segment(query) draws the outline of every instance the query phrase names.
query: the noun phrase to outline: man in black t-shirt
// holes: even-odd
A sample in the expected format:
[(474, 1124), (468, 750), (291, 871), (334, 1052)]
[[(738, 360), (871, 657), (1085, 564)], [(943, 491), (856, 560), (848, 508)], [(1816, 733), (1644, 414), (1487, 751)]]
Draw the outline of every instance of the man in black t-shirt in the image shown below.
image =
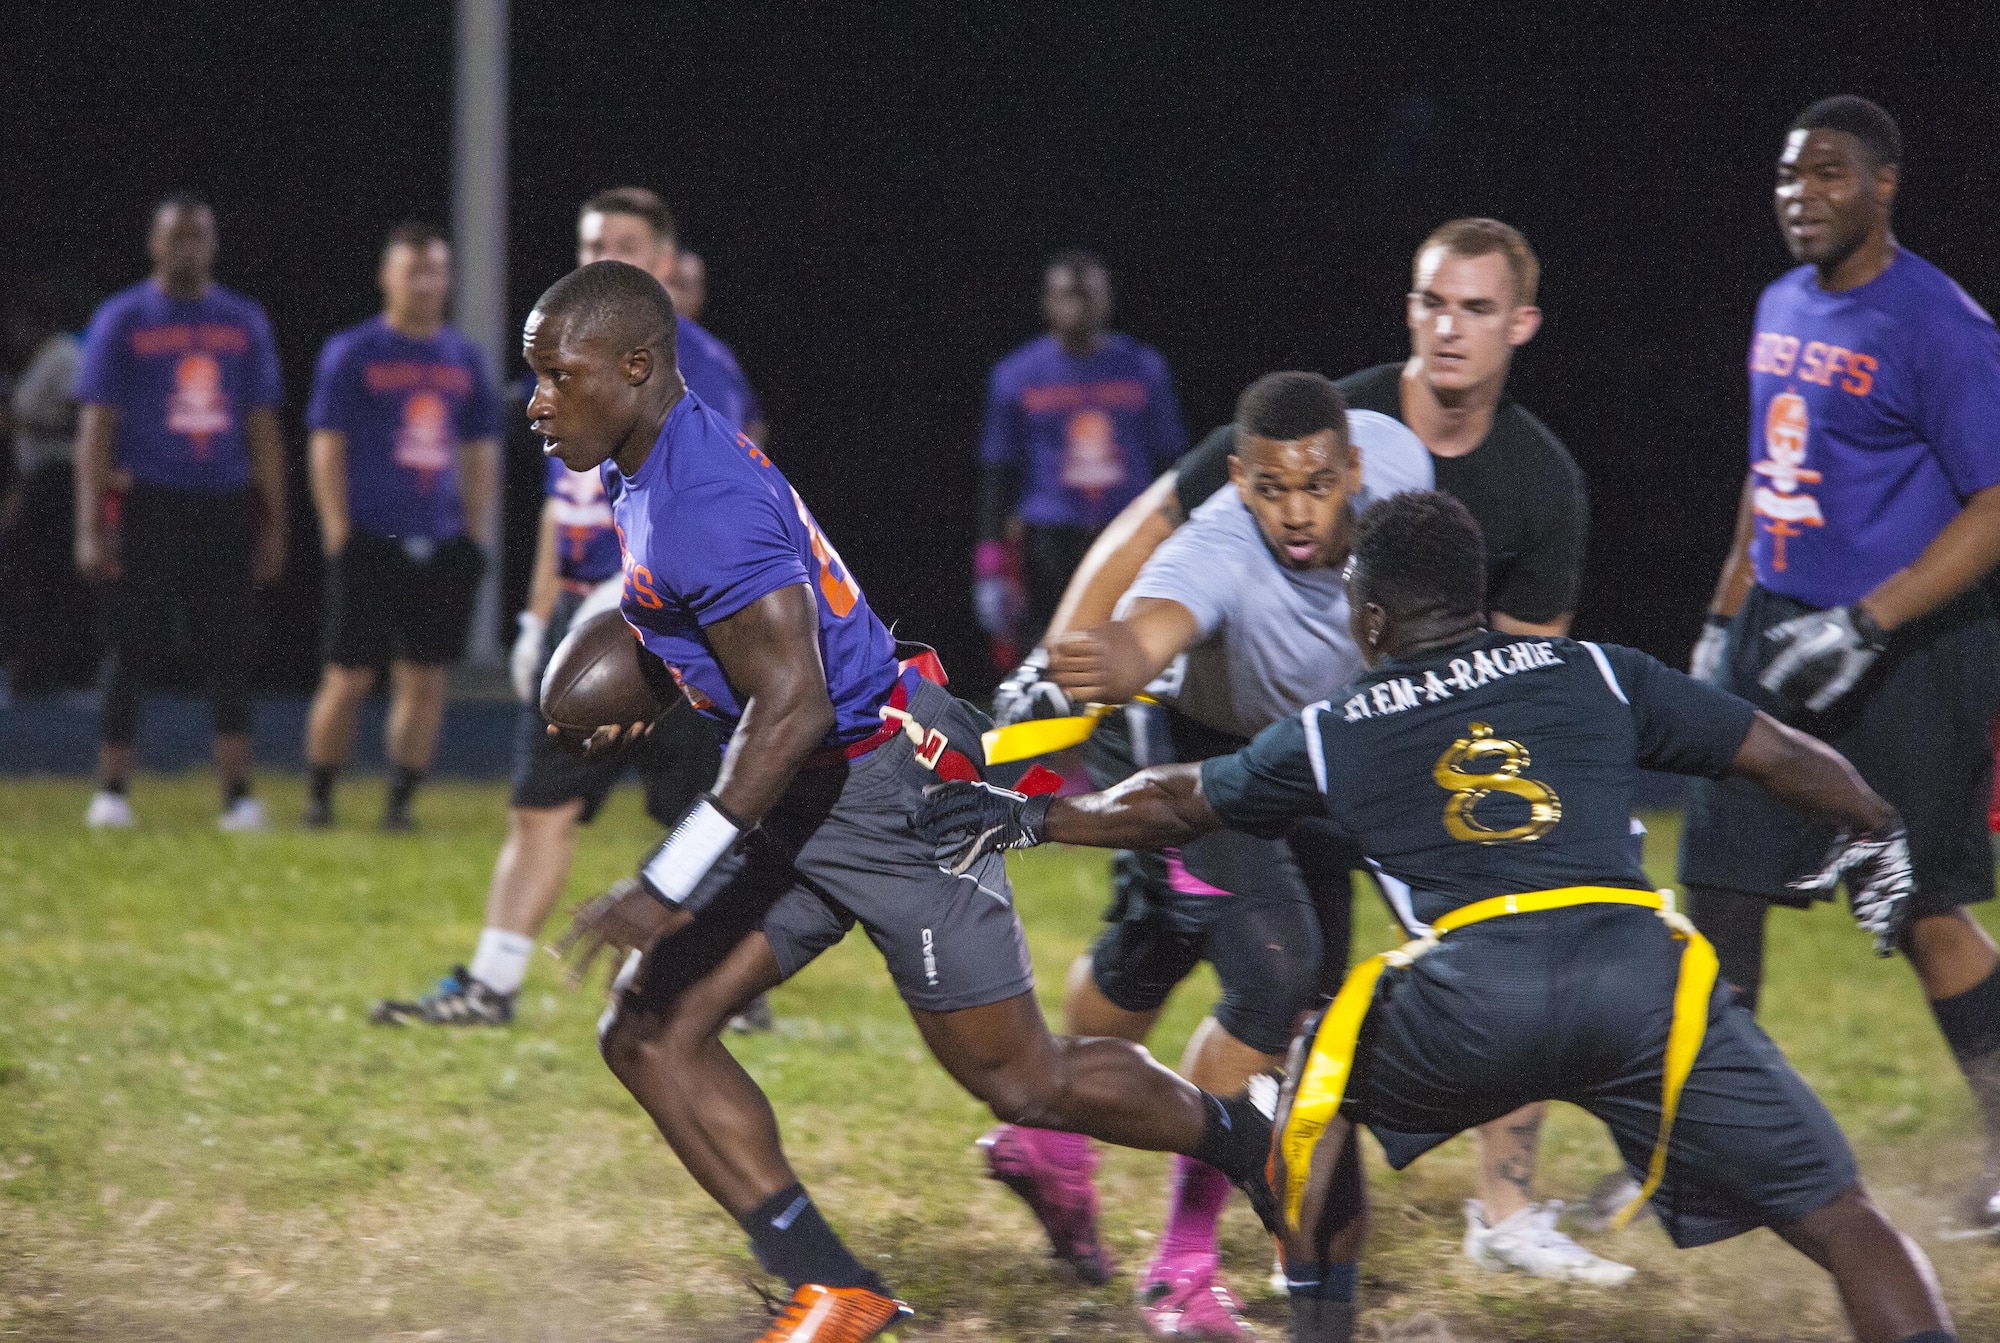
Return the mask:
[(1277, 1107), (1266, 1221), (1281, 1238), (1295, 1343), (1351, 1343), (1365, 1199), (1353, 1126), (1366, 1124), (1396, 1168), (1497, 1112), (1543, 1096), (1569, 1100), (1602, 1119), (1676, 1245), (1705, 1245), (1766, 1225), (1832, 1273), (1856, 1337), (1866, 1343), (1950, 1343), (1952, 1326), (1924, 1254), (1870, 1203), (1836, 1122), (1716, 973), (1715, 950), (1654, 891), (1627, 838), (1641, 767), (1712, 778), (1739, 776), (1842, 831), (1812, 884), (1848, 881), (1857, 922), (1890, 944), (1907, 921), (1913, 888), (1908, 836), (1896, 812), (1829, 747), (1632, 649), (1485, 629), (1480, 535), (1464, 505), (1439, 492), (1406, 492), (1374, 504), (1359, 520), (1345, 578), (1351, 629), (1368, 667), (1341, 696), (1274, 723), (1237, 754), (1146, 769), (1111, 792), (1055, 800), (956, 782), (930, 791), (914, 822), (947, 863), (962, 867), (995, 850), (1053, 842), (1141, 848), (1181, 845), (1220, 827), (1276, 837), (1302, 816), (1323, 816), (1380, 865), (1413, 940), (1358, 966), (1329, 1010), (1298, 1037)]
[[(1437, 487), (1464, 502), (1485, 535), (1488, 555), (1485, 603), (1493, 629), (1506, 634), (1567, 635), (1580, 584), (1589, 511), (1581, 473), (1563, 445), (1541, 421), (1504, 394), (1514, 352), (1533, 338), (1540, 325), (1538, 260), (1519, 231), (1495, 219), (1452, 220), (1433, 231), (1416, 250), (1406, 308), (1411, 356), (1350, 375), (1337, 384), (1350, 407), (1388, 414), (1407, 424), (1430, 449)], [(1047, 651), (1065, 632), (1101, 625), (1154, 548), (1227, 481), (1234, 425), (1218, 428), (1122, 512), (1083, 559), (1039, 647), (995, 694), (995, 718), (1001, 723), (1070, 713), (1066, 697), (1045, 675)], [(1615, 1285), (1630, 1277), (1630, 1269), (1592, 1255), (1553, 1228), (1553, 1210), (1530, 1200), (1544, 1106), (1537, 1105), (1481, 1129), (1481, 1198), (1468, 1206), (1467, 1255), (1487, 1267)], [(1316, 902), (1324, 940), (1323, 973), (1335, 984), (1346, 966), (1351, 938), (1352, 849), (1325, 835), (1315, 820), (1295, 831), (1290, 844)]]

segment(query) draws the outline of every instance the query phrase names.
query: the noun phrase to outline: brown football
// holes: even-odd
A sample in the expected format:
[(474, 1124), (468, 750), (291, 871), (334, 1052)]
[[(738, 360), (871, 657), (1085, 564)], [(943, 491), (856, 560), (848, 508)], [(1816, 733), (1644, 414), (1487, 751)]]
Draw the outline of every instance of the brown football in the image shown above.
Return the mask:
[(542, 681), (540, 707), (544, 717), (559, 728), (584, 734), (603, 726), (655, 721), (672, 703), (662, 699), (642, 662), (646, 656), (634, 632), (616, 609), (599, 613), (572, 628), (554, 651)]

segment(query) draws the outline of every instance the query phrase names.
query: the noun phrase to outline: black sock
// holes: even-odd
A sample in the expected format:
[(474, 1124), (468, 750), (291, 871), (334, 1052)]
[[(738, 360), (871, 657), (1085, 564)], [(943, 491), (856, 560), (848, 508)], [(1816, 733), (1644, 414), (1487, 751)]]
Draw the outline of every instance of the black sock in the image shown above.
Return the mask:
[(414, 792), (425, 777), (425, 771), (400, 765), (395, 767), (394, 777), (388, 795), (387, 808), (392, 814), (407, 811)]
[(1222, 1098), (1204, 1092), (1205, 1110), (1204, 1130), (1197, 1149), (1187, 1155), (1215, 1167), (1239, 1184), (1262, 1171), (1268, 1158), (1273, 1125), (1246, 1097)]
[(1989, 1164), (2000, 1163), (2000, 966), (1984, 979), (1963, 993), (1929, 1002), (1938, 1026), (1975, 1095), (1984, 1117), (1989, 1149)]
[(338, 771), (336, 766), (311, 765), (309, 771), (309, 795), (314, 802), (329, 803)]
[(226, 784), (224, 790), (224, 805), (225, 809), (232, 807), (238, 802), (249, 797), (251, 793), (250, 783), (246, 780), (233, 780)]
[(100, 784), (100, 791), (117, 796), (126, 796), (129, 788), (129, 780), (121, 778), (103, 780)]
[(807, 1282), (829, 1287), (860, 1287), (886, 1296), (890, 1294), (880, 1278), (857, 1261), (825, 1221), (801, 1184), (795, 1182), (739, 1219), (750, 1238), (753, 1254), (766, 1270), (782, 1278), (795, 1290)]

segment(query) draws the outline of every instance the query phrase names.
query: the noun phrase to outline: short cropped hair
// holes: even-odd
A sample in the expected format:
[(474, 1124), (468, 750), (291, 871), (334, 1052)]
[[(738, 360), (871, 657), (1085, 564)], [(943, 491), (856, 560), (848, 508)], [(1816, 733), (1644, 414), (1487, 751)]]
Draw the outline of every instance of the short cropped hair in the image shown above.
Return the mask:
[(1348, 443), (1347, 403), (1335, 384), (1320, 374), (1300, 371), (1268, 373), (1254, 382), (1239, 396), (1235, 412), (1236, 445), (1249, 435), (1283, 442), (1299, 439), (1331, 428), (1342, 445)]
[(664, 201), (655, 193), (642, 187), (622, 186), (598, 192), (585, 202), (579, 212), (579, 218), (592, 213), (631, 215), (643, 219), (656, 239), (674, 243), (677, 238), (675, 219)]
[(602, 260), (573, 270), (550, 286), (538, 299), (535, 308), (546, 320), (560, 317), (572, 320), (574, 335), (613, 334), (626, 351), (648, 345), (670, 363), (675, 359), (676, 314), (666, 290), (646, 270), (617, 260)]
[(1469, 258), (1498, 253), (1504, 255), (1513, 281), (1515, 303), (1520, 306), (1533, 306), (1537, 298), (1540, 268), (1538, 258), (1520, 231), (1500, 220), (1488, 218), (1463, 218), (1450, 221), (1438, 227), (1424, 240), (1413, 256), (1412, 271), (1414, 284), (1425, 253), (1436, 247), (1443, 247), (1453, 254)]
[(171, 208), (184, 212), (206, 211), (213, 214), (212, 206), (206, 199), (194, 193), (182, 191), (171, 193), (161, 198), (155, 206), (152, 215), (156, 218), (161, 213)]
[(1044, 269), (1044, 273), (1059, 269), (1065, 269), (1080, 273), (1086, 270), (1095, 270), (1108, 276), (1108, 269), (1102, 259), (1095, 253), (1082, 248), (1066, 248), (1053, 255)]
[(406, 245), (418, 250), (426, 249), (431, 243), (444, 243), (449, 246), (449, 239), (442, 229), (426, 221), (416, 220), (406, 220), (395, 225), (386, 234), (382, 250), (384, 256), (397, 245)]
[(1823, 129), (1847, 132), (1860, 140), (1878, 166), (1902, 164), (1903, 146), (1899, 126), (1891, 114), (1874, 102), (1855, 95), (1837, 95), (1818, 100), (1802, 111), (1792, 123), (1791, 131)]
[(1477, 615), (1485, 610), (1485, 548), (1479, 526), (1461, 501), (1437, 490), (1397, 493), (1370, 506), (1358, 520), (1352, 551), (1363, 571), (1366, 597), (1397, 618), (1433, 611), (1449, 615)]

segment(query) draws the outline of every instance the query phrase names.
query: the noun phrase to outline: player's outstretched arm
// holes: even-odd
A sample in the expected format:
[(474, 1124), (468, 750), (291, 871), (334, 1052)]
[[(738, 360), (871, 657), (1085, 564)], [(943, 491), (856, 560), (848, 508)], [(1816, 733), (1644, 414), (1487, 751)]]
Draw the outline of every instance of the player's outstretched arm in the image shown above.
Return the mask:
[(995, 721), (1003, 726), (1033, 719), (1064, 716), (1073, 712), (1070, 697), (1049, 677), (1050, 647), (1069, 631), (1092, 628), (1110, 620), (1115, 606), (1150, 556), (1183, 521), (1176, 494), (1178, 471), (1169, 470), (1133, 501), (1098, 536), (1071, 577), (1038, 648), (996, 689), (993, 705)]
[(931, 786), (914, 819), (915, 829), (938, 848), (939, 861), (959, 874), (992, 852), (1032, 847), (1049, 841), (1109, 848), (1155, 849), (1182, 844), (1222, 826), (1219, 818), (1201, 794), (1199, 764), (1151, 767), (1100, 793), (1060, 799), (1047, 795), (1030, 797), (983, 783), (954, 782)]
[(1177, 500), (1178, 470), (1168, 470), (1124, 508), (1093, 543), (1071, 577), (1042, 641), (1045, 648), (1069, 630), (1087, 629), (1110, 620), (1117, 603), (1151, 555), (1183, 521)]
[(1907, 833), (1894, 808), (1867, 785), (1844, 757), (1828, 746), (1759, 712), (1735, 757), (1734, 773), (1755, 780), (1786, 802), (1835, 822), (1841, 828), (1818, 872), (1791, 884), (1795, 889), (1827, 896), (1844, 880), (1852, 913), (1862, 929), (1874, 935), (1877, 955), (1888, 956), (1899, 944), (1912, 913), (1910, 901), (1916, 891)]
[(743, 829), (754, 825), (783, 795), (800, 765), (823, 744), (836, 722), (817, 643), (817, 607), (809, 587), (794, 584), (771, 593), (703, 631), (743, 709), (712, 793), (722, 810)]
[(1185, 605), (1165, 598), (1139, 598), (1124, 618), (1060, 636), (1048, 645), (1048, 678), (1056, 683), (1073, 703), (1124, 703), (1138, 694), (1201, 636), (1197, 619)]
[(1844, 757), (1820, 740), (1783, 724), (1759, 711), (1735, 756), (1733, 773), (1756, 782), (1785, 802), (1832, 822), (1850, 833), (1862, 834), (1886, 831), (1899, 823), (1895, 809), (1866, 783)]

